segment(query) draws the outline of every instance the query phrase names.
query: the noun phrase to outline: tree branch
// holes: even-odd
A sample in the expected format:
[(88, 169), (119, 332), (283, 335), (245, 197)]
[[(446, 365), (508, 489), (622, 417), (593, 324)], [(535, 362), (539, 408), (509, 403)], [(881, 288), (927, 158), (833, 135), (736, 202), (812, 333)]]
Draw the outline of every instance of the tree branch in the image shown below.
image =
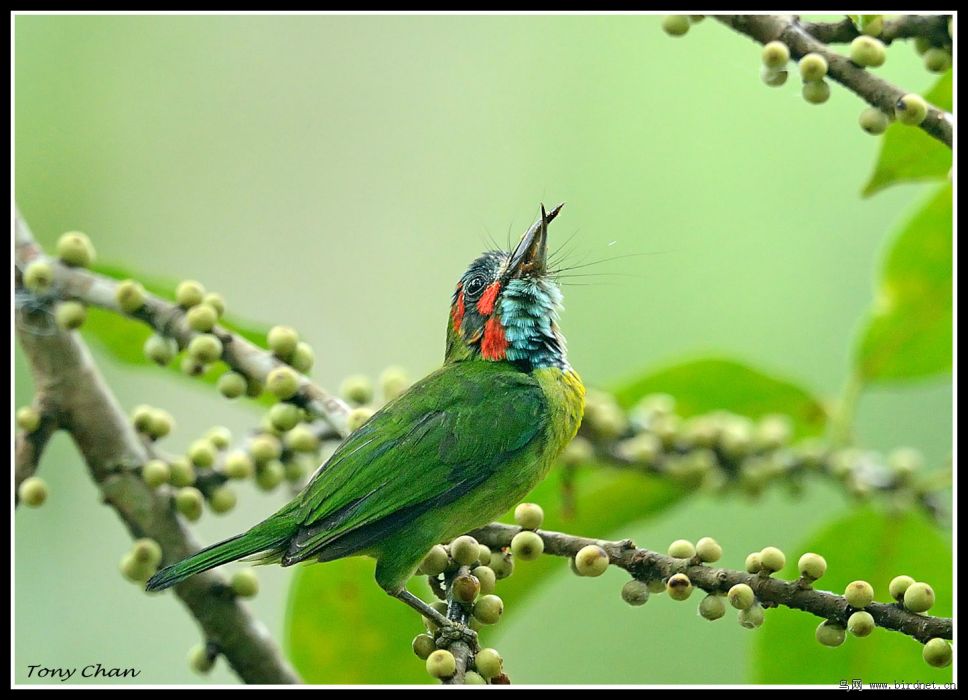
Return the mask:
[[(882, 32), (876, 37), (887, 45), (898, 39), (908, 39), (921, 36), (931, 39), (933, 45), (942, 45), (947, 39), (947, 15), (902, 15), (894, 19), (885, 21)], [(800, 26), (817, 40), (826, 44), (837, 43), (848, 43), (861, 34), (854, 22), (849, 17), (837, 22), (801, 22)]]
[[(763, 607), (784, 606), (810, 613), (820, 618), (838, 622), (845, 625), (852, 610), (842, 596), (814, 589), (798, 581), (785, 581), (762, 575), (707, 566), (695, 560), (678, 559), (637, 547), (629, 540), (610, 542), (550, 531), (538, 530), (544, 544), (544, 554), (573, 558), (586, 545), (598, 545), (607, 552), (611, 564), (626, 570), (641, 581), (664, 580), (677, 573), (685, 573), (694, 586), (707, 592), (725, 594), (733, 586), (740, 583), (749, 584)], [(871, 614), (878, 626), (903, 633), (923, 643), (936, 637), (952, 640), (952, 619), (921, 615), (911, 612), (896, 604), (872, 603), (864, 609)], [(509, 546), (512, 539), (522, 528), (515, 526), (493, 523), (468, 534), (495, 550)]]
[[(907, 92), (891, 84), (853, 63), (846, 57), (829, 49), (827, 45), (809, 33), (808, 28), (775, 15), (712, 15), (715, 19), (738, 32), (746, 35), (762, 44), (775, 40), (785, 43), (789, 48), (793, 58), (798, 59), (809, 53), (817, 53), (824, 57), (828, 64), (828, 75), (867, 102), (887, 114), (893, 114), (897, 103)], [(952, 148), (954, 116), (929, 104), (928, 114), (919, 127), (928, 134)]]
[[(37, 333), (38, 324), (49, 317), (45, 310), (34, 310), (23, 306), (17, 310), (17, 336), (29, 362), (38, 387), (57, 388), (45, 392), (45, 402), (59, 418), (59, 425), (69, 431), (106, 503), (114, 509), (133, 537), (149, 537), (157, 541), (163, 550), (165, 563), (172, 564), (200, 548), (176, 516), (167, 490), (153, 491), (131, 470), (148, 459), (146, 450), (95, 365), (86, 346), (76, 333), (61, 330), (48, 323)], [(296, 683), (300, 680), (284, 660), (265, 629), (231, 593), (223, 579), (212, 571), (191, 578), (176, 587), (175, 592), (196, 619), (207, 640), (215, 644), (242, 680), (248, 683), (282, 684)], [(17, 261), (22, 263), (41, 254), (24, 222), (17, 218)]]

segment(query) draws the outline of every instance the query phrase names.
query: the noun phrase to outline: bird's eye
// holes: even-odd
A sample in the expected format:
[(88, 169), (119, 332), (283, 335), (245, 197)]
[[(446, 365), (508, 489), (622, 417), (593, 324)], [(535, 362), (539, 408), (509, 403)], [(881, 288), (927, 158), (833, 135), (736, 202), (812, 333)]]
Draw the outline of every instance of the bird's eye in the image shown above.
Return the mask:
[(466, 297), (475, 298), (481, 294), (485, 287), (486, 283), (483, 277), (478, 275), (471, 278), (467, 283), (465, 290)]

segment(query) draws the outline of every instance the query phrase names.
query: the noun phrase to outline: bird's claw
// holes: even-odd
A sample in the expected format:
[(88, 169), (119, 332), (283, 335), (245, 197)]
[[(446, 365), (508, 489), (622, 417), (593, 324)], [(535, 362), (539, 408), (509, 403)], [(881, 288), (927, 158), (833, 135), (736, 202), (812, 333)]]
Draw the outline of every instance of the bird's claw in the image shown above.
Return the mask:
[(445, 648), (456, 642), (464, 642), (471, 650), (476, 652), (478, 649), (478, 637), (477, 633), (466, 625), (456, 621), (451, 621), (448, 625), (440, 627), (437, 634), (436, 641), (438, 648)]

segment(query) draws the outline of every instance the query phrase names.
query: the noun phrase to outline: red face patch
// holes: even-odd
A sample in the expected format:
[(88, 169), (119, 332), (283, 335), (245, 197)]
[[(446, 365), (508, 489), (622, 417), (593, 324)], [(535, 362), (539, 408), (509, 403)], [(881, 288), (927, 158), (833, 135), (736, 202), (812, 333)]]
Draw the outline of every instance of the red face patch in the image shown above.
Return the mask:
[(504, 359), (508, 345), (503, 328), (497, 316), (492, 316), (487, 322), (485, 326), (483, 339), (481, 343), (481, 354), (484, 359), (491, 360), (500, 360)]
[(452, 317), (454, 330), (458, 333), (460, 333), (462, 323), (465, 310), (462, 291), (462, 285), (458, 283), (456, 299), (452, 307)]
[(492, 314), (497, 297), (500, 290), (500, 281), (495, 281), (486, 289), (477, 303), (477, 309), (482, 316), (488, 316)]

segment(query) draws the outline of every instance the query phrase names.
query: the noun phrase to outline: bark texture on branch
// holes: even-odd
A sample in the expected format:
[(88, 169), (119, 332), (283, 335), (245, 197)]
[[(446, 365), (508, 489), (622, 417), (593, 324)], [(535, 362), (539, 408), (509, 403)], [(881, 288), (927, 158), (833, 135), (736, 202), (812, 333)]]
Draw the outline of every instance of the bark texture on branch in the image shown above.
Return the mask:
[[(22, 307), (17, 310), (17, 336), (44, 401), (45, 413), (56, 418), (56, 426), (70, 433), (107, 505), (113, 508), (134, 538), (149, 537), (161, 544), (165, 564), (171, 564), (200, 548), (176, 514), (168, 490), (152, 491), (132, 469), (148, 460), (146, 449), (94, 363), (87, 347), (76, 332), (64, 331), (49, 322), (47, 311)], [(220, 576), (208, 571), (177, 585), (174, 592), (196, 619), (207, 641), (214, 643), (241, 679), (247, 683), (282, 684), (299, 682), (262, 623), (254, 619)], [(17, 218), (18, 264), (40, 254), (25, 224)], [(30, 461), (36, 461), (36, 449)]]
[[(607, 552), (611, 564), (626, 570), (639, 580), (664, 580), (677, 573), (685, 573), (694, 586), (707, 592), (724, 594), (737, 583), (748, 583), (764, 607), (783, 606), (807, 612), (823, 619), (835, 621), (846, 626), (847, 619), (853, 611), (842, 596), (809, 587), (798, 581), (786, 581), (762, 575), (704, 565), (695, 560), (678, 559), (649, 550), (638, 548), (629, 540), (614, 542), (598, 540), (551, 531), (537, 530), (543, 541), (545, 554), (572, 557), (586, 545), (598, 545)], [(864, 609), (870, 613), (879, 627), (904, 633), (923, 643), (935, 637), (952, 640), (953, 630), (952, 619), (916, 614), (896, 604), (873, 603)], [(521, 531), (521, 527), (493, 523), (469, 534), (483, 544), (495, 549), (509, 546), (514, 535)]]
[[(896, 104), (907, 92), (878, 77), (870, 71), (856, 65), (846, 57), (832, 50), (800, 24), (775, 15), (712, 15), (720, 22), (762, 44), (775, 40), (781, 41), (788, 46), (793, 59), (798, 59), (809, 53), (817, 53), (824, 57), (828, 64), (828, 76), (856, 94), (869, 104), (890, 115), (894, 114)], [(929, 104), (928, 114), (919, 127), (934, 138), (952, 148), (954, 116)]]

